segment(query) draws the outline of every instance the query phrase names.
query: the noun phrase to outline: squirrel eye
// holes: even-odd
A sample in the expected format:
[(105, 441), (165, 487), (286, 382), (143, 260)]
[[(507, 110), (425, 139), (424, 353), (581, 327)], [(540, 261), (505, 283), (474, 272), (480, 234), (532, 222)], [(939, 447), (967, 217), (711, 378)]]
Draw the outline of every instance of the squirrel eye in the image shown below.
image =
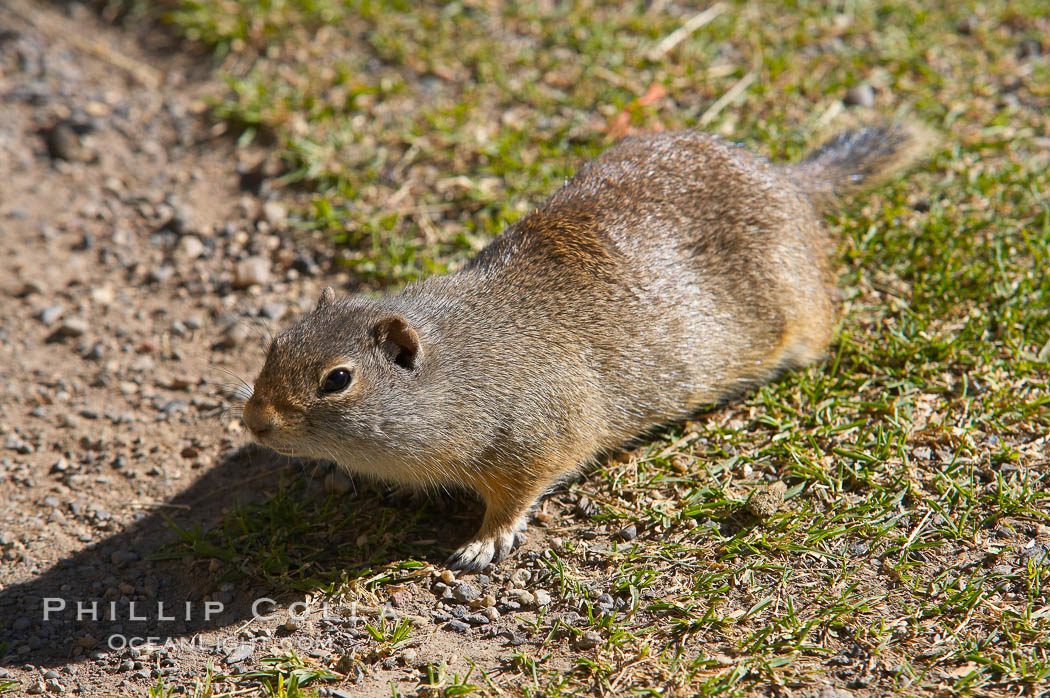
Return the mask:
[(345, 368), (337, 368), (328, 373), (323, 382), (321, 388), (322, 393), (333, 393), (338, 392), (344, 389), (349, 385), (351, 378), (351, 371)]

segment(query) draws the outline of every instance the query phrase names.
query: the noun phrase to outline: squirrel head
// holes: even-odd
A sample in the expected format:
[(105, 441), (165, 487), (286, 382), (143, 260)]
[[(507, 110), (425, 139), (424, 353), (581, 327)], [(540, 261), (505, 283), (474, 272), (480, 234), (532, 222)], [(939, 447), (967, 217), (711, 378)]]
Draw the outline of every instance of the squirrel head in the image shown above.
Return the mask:
[[(413, 422), (412, 413), (419, 407), (414, 388), (424, 372), (427, 357), (419, 334), (403, 315), (377, 301), (354, 299), (335, 300), (333, 289), (325, 288), (315, 309), (272, 340), (263, 366), (243, 410), (242, 421), (256, 442), (286, 455), (334, 460), (353, 470), (396, 478), (398, 473), (388, 471), (403, 459), (391, 458), (389, 450), (408, 440), (396, 431)], [(345, 462), (350, 453), (356, 462)]]

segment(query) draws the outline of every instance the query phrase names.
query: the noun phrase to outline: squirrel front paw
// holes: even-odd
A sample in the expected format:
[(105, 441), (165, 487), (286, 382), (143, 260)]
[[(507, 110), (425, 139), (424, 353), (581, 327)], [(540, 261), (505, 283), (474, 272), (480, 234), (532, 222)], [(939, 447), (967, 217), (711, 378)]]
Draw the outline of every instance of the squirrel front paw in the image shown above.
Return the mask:
[(484, 529), (473, 539), (450, 556), (447, 563), (449, 567), (474, 572), (481, 571), (491, 564), (506, 558), (514, 548), (523, 543), (526, 539), (525, 533), (526, 523), (523, 516), (509, 526), (498, 530), (494, 533), (486, 535)]

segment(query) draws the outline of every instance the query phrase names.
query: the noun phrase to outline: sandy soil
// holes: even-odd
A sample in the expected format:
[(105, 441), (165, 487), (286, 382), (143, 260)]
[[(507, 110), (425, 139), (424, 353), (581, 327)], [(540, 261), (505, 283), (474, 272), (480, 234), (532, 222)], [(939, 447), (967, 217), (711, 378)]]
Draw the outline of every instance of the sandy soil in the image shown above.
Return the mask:
[[(165, 683), (191, 690), (210, 662), (222, 673), (245, 671), (280, 642), (319, 662), (353, 655), (365, 636), (357, 619), (392, 605), (421, 628), (409, 650), (342, 667), (346, 678), (321, 689), (332, 695), (390, 694), (390, 684), (417, 685), (423, 664), (444, 662), (463, 675), (469, 670), (463, 655), (494, 668), (503, 652), (524, 642), (507, 624), (482, 620), (485, 594), (523, 585), (536, 556), (527, 549), (508, 568), (460, 587), (429, 568), (364, 609), (313, 609), (307, 620), (288, 626), (287, 606), (305, 597), (280, 596), (273, 617), (256, 618), (251, 604), (275, 591), (222, 581), (206, 556), (156, 560), (175, 535), (173, 526), (213, 528), (233, 502), (265, 498), (302, 467), (248, 447), (236, 421), (227, 417), (240, 382), (260, 366), (266, 335), (311, 304), (324, 284), (347, 290), (327, 239), (291, 232), (286, 218), (293, 194), (270, 186), (275, 169), (262, 152), (236, 148), (235, 138), (207, 119), (206, 96), (221, 85), (206, 61), (173, 49), (164, 31), (116, 29), (82, 6), (16, 1), (0, 6), (0, 248), (3, 262), (0, 290), (0, 686), (14, 680), (13, 694), (141, 695), (163, 675)], [(460, 506), (451, 518), (441, 506), (429, 506), (420, 535), (450, 542), (427, 556), (438, 562), (477, 524), (476, 511)], [(123, 645), (148, 639), (161, 648), (143, 651)], [(346, 487), (316, 476), (310, 487)], [(540, 550), (542, 532), (529, 548)]]

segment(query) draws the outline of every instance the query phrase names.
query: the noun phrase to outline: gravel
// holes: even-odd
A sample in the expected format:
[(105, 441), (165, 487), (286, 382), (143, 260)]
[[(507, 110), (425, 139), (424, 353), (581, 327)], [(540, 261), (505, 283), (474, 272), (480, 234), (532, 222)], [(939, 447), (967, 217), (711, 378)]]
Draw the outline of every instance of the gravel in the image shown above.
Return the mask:
[(457, 585), (453, 590), (452, 595), (455, 600), (460, 603), (470, 603), (481, 597), (480, 591), (469, 583), (464, 582)]

